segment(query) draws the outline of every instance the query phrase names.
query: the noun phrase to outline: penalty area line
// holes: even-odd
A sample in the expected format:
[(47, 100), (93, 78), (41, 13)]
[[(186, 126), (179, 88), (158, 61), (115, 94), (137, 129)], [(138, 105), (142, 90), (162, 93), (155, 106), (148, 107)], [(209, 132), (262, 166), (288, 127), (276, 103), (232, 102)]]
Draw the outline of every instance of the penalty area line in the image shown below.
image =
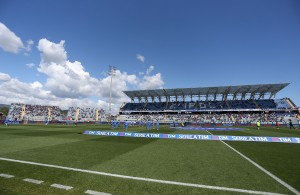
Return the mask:
[[(300, 192), (296, 189), (291, 186), (276, 176), (261, 166), (246, 156), (240, 152), (223, 141), (222, 140), (218, 140), (220, 141), (232, 150), (238, 154), (246, 160), (262, 171), (268, 175), (273, 179), (285, 187), (292, 192), (298, 195), (300, 194)], [(214, 135), (211, 132), (207, 131), (209, 133), (212, 135)]]
[(112, 177), (128, 179), (141, 181), (152, 182), (158, 183), (175, 185), (182, 186), (193, 187), (205, 189), (217, 190), (224, 191), (228, 191), (242, 193), (254, 194), (265, 195), (281, 195), (283, 194), (269, 192), (259, 191), (250, 190), (233, 188), (206, 185), (189, 183), (180, 182), (164, 180), (160, 180), (156, 179), (146, 178), (131, 176), (116, 174), (101, 172), (89, 170), (81, 169), (77, 168), (67, 167), (56, 165), (47, 164), (20, 160), (5, 158), (0, 157), (0, 160), (25, 164), (41, 166), (46, 167), (54, 168), (79, 172), (87, 173)]

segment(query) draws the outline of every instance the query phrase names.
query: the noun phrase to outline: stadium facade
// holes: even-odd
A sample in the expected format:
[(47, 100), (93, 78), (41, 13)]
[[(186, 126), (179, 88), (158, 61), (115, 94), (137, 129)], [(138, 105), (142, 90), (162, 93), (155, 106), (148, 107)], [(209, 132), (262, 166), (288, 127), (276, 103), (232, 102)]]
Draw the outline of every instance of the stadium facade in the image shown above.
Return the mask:
[[(162, 123), (183, 122), (192, 122), (206, 124), (226, 124), (230, 123), (239, 125), (244, 124), (253, 124), (259, 119), (262, 123), (271, 124), (278, 122), (282, 124), (287, 124), (290, 119), (294, 123), (299, 124), (300, 116), (299, 109), (290, 98), (285, 97), (278, 99), (274, 99), (277, 93), (290, 84), (288, 83), (281, 83), (279, 84), (269, 84), (247, 85), (212, 87), (162, 89), (125, 91), (123, 92), (132, 100), (121, 105), (118, 115), (114, 116), (113, 120), (137, 122), (142, 123), (146, 121), (158, 121)], [(112, 119), (102, 108), (90, 108), (70, 107), (67, 112), (62, 111), (58, 106), (31, 105), (14, 103), (10, 107), (6, 120), (24, 123), (28, 123), (43, 122), (47, 121), (52, 122), (94, 122), (108, 122)]]
[(154, 120), (158, 120), (171, 123), (172, 121), (181, 122), (216, 123), (221, 124), (225, 123), (250, 124), (255, 124), (258, 119), (264, 123), (273, 124), (278, 121), (282, 124), (284, 124), (291, 120), (296, 124), (300, 118), (299, 109), (290, 98), (275, 99), (276, 94), (290, 84), (288, 83), (281, 83), (279, 84), (269, 84), (247, 85), (211, 87), (163, 89), (147, 90), (123, 91), (132, 101), (122, 105), (119, 112), (121, 120), (137, 121)]
[(123, 105), (120, 109), (120, 114), (128, 112), (132, 113), (137, 112), (203, 112), (210, 111), (208, 112), (231, 111), (263, 111), (267, 110), (272, 111), (287, 110), (297, 110), (298, 108), (291, 99), (287, 98), (278, 99), (274, 99), (277, 93), (290, 83), (285, 83), (281, 84), (272, 84), (250, 85), (230, 86), (216, 87), (194, 88), (159, 89), (153, 90), (147, 90), (125, 91), (124, 92), (132, 101)]

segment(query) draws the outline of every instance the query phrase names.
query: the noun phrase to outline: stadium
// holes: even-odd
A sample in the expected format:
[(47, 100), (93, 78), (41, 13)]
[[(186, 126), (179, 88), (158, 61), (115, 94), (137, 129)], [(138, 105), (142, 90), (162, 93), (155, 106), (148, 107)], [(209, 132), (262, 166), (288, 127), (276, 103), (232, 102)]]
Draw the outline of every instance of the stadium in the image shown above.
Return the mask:
[(83, 1), (31, 0), (0, 0), (0, 195), (220, 195), (300, 195), (300, 76), (300, 0), (187, 0), (116, 0), (112, 1), (98, 0)]
[(67, 110), (62, 110), (57, 106), (35, 105), (11, 103), (7, 116), (1, 116), (0, 137), (0, 172), (1, 194), (300, 194), (300, 159), (299, 155), (300, 133), (299, 129), (300, 119), (300, 110), (289, 97), (275, 98), (276, 94), (290, 84), (288, 82), (278, 84), (267, 84), (187, 88), (123, 91), (132, 101), (122, 103), (118, 114), (112, 115), (101, 108), (91, 108), (71, 107)]

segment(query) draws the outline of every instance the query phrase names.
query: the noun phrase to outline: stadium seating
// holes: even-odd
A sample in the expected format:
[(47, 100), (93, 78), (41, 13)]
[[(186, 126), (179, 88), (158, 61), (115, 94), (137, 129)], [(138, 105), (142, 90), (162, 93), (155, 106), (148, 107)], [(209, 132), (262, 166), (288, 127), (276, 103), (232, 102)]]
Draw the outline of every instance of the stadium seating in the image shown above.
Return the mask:
[(11, 104), (11, 105), (6, 119), (12, 121), (44, 121), (48, 120), (51, 121), (55, 120), (59, 121), (66, 120), (71, 120), (80, 122), (80, 121), (84, 122), (93, 121), (107, 121), (107, 116), (103, 109), (89, 108), (70, 107), (68, 111), (67, 116), (63, 116), (63, 111), (57, 106), (34, 105), (15, 103)]
[[(121, 119), (139, 122), (144, 122), (148, 120), (155, 121), (157, 120), (168, 123), (186, 121), (184, 122), (205, 123), (216, 123), (220, 124), (222, 123), (245, 124), (255, 124), (258, 120), (262, 123), (269, 124), (275, 124), (276, 121), (285, 125), (290, 117), (295, 117), (293, 113), (287, 113), (286, 110), (279, 106), (283, 105), (282, 101), (287, 99), (281, 99), (281, 104), (275, 103), (274, 99), (248, 99), (246, 100), (207, 101), (177, 101), (165, 102), (131, 103), (127, 103), (120, 109)], [(123, 115), (126, 111), (131, 114)]]
[(10, 107), (8, 114), (6, 118), (9, 120), (18, 121), (23, 120), (36, 121), (55, 120), (61, 120), (62, 115), (61, 112), (60, 108), (57, 106), (53, 106), (33, 105), (16, 103), (12, 103)]
[(104, 110), (103, 109), (99, 109), (86, 107), (87, 108), (74, 107), (70, 107), (67, 114), (67, 119), (70, 120), (81, 122), (101, 121), (107, 121), (107, 115), (106, 115)]
[(127, 103), (119, 110), (124, 111), (151, 111), (174, 110), (207, 110), (230, 109), (275, 109), (276, 105), (273, 99), (254, 100), (250, 99), (251, 100), (239, 100), (217, 101), (199, 101), (195, 102), (191, 101), (190, 102), (182, 101), (173, 101), (168, 103), (166, 102), (153, 102), (143, 103), (145, 102), (139, 103)]
[(9, 109), (8, 115), (7, 115), (6, 119), (11, 120), (21, 120), (22, 112), (22, 108), (24, 105), (25, 104), (14, 103), (16, 104), (11, 104), (11, 105)]
[(286, 123), (285, 117), (291, 117), (288, 115), (279, 114), (275, 112), (267, 113), (252, 113), (246, 112), (244, 113), (222, 113), (200, 114), (149, 114), (151, 113), (145, 114), (135, 114), (121, 115), (120, 117), (121, 121), (133, 121), (138, 123), (140, 122), (144, 123), (147, 121), (159, 121), (164, 123), (179, 122), (190, 122), (202, 124), (207, 123), (215, 123), (220, 124), (224, 123), (239, 124), (254, 124), (258, 121), (265, 124), (273, 124), (277, 121), (281, 123)]

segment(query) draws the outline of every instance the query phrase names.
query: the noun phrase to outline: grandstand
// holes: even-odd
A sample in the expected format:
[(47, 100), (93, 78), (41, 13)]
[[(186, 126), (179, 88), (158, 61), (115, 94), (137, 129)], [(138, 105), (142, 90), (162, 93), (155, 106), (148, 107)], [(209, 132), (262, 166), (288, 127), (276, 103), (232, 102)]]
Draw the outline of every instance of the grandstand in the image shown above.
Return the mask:
[(54, 121), (59, 122), (67, 121), (88, 122), (92, 122), (101, 121), (99, 122), (107, 121), (107, 116), (104, 110), (102, 109), (90, 108), (70, 107), (67, 113), (67, 116), (64, 116), (63, 111), (57, 106), (35, 105), (24, 104), (16, 103), (12, 103), (9, 109), (8, 116), (7, 114), (6, 120), (12, 121), (25, 122), (23, 123), (34, 122)]
[(264, 123), (272, 124), (276, 122), (286, 123), (290, 119), (294, 120), (295, 124), (299, 118), (299, 108), (288, 98), (274, 99), (276, 94), (290, 83), (283, 83), (281, 84), (270, 84), (248, 85), (213, 87), (164, 89), (146, 90), (123, 91), (131, 100), (131, 102), (123, 104), (120, 109), (120, 120), (140, 121), (153, 120), (158, 120), (162, 122), (182, 121), (204, 123), (224, 123), (253, 124), (258, 120)]
[(74, 107), (70, 107), (68, 111), (67, 116), (68, 120), (76, 121), (81, 122), (89, 122), (94, 121), (92, 122), (98, 121), (102, 122), (107, 121), (107, 115), (106, 115), (104, 110), (103, 109), (99, 109), (86, 107), (87, 108)]
[(11, 105), (7, 116), (6, 119), (14, 121), (42, 121), (49, 120), (47, 121), (56, 120), (61, 120), (62, 114), (61, 116), (61, 111), (58, 106), (53, 106), (33, 105), (16, 103), (12, 103)]
[[(299, 124), (300, 116), (299, 109), (290, 98), (275, 99), (275, 95), (281, 90), (286, 87), (290, 83), (284, 83), (280, 84), (271, 84), (249, 85), (195, 88), (186, 88), (166, 89), (123, 91), (131, 100), (131, 102), (125, 103), (120, 107), (119, 115), (116, 116), (115, 120), (138, 122), (155, 121), (159, 121), (163, 123), (182, 122), (188, 122), (202, 124), (235, 124), (239, 125), (254, 124), (258, 120), (265, 124), (274, 124), (276, 121), (282, 124), (286, 124), (291, 119), (295, 124)], [(72, 122), (108, 122), (110, 119), (103, 109), (93, 108), (70, 107), (65, 113), (57, 106), (34, 105), (14, 103), (11, 105), (6, 119), (12, 121), (17, 121), (26, 123), (31, 122), (39, 122), (50, 121), (63, 122), (67, 121)]]

